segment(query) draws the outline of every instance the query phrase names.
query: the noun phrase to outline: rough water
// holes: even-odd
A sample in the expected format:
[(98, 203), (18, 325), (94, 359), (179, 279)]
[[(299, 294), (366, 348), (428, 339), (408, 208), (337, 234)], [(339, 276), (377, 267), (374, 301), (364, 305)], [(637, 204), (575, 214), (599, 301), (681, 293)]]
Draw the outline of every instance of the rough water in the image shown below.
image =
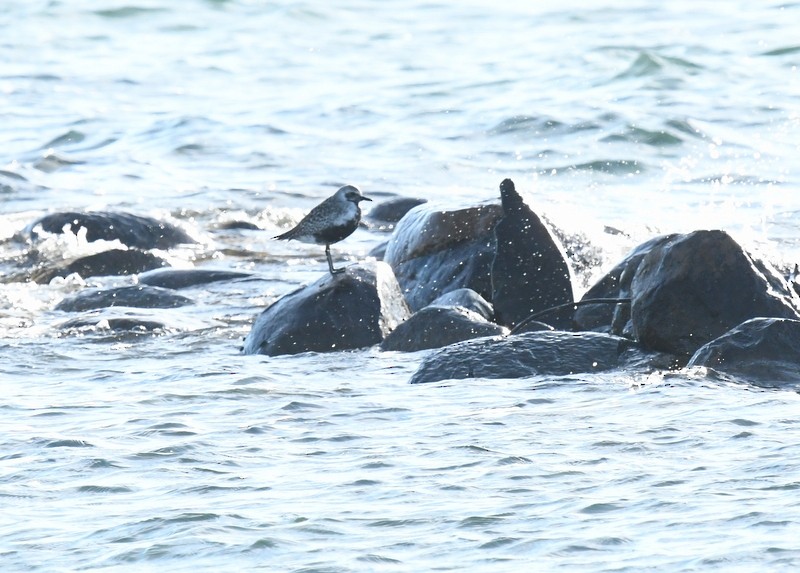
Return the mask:
[[(257, 314), (277, 297), (327, 272), (322, 247), (270, 240), (343, 183), (354, 183), (377, 201), (399, 196), (476, 202), (498, 197), (498, 182), (510, 176), (535, 209), (569, 232), (584, 234), (597, 254), (597, 265), (577, 276), (579, 294), (633, 246), (660, 233), (720, 227), (785, 270), (800, 261), (798, 174), (800, 3), (790, 2), (584, 2), (425, 2), (193, 0), (108, 2), (11, 1), (0, 13), (0, 99), (4, 115), (0, 139), (0, 478), (0, 568), (4, 571), (142, 570), (397, 571), (791, 571), (799, 566), (800, 398), (794, 389), (768, 390), (698, 371), (633, 376), (621, 372), (554, 378), (471, 380), (416, 386), (407, 383), (425, 353), (383, 353), (377, 350), (271, 358), (239, 355), (238, 348)], [(183, 289), (194, 305), (150, 312), (171, 326), (152, 332), (116, 332), (101, 328), (60, 328), (73, 315), (52, 309), (62, 298), (85, 288), (131, 285), (132, 277), (69, 277), (41, 285), (14, 279), (33, 248), (18, 235), (33, 219), (57, 210), (125, 211), (172, 220), (191, 232), (200, 243), (161, 253), (175, 266), (249, 271), (255, 278)], [(35, 247), (38, 258), (53, 261), (119, 246), (88, 242), (80, 234), (49, 237)], [(361, 229), (333, 249), (337, 263), (360, 261), (388, 235), (381, 229)], [(227, 229), (229, 221), (248, 221), (262, 231)]]

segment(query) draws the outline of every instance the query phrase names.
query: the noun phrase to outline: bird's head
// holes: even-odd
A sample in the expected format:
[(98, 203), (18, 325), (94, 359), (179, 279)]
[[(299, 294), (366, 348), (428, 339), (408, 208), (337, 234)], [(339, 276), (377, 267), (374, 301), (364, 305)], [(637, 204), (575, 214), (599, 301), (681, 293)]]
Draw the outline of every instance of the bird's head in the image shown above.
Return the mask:
[(347, 185), (340, 188), (337, 192), (341, 199), (354, 203), (357, 205), (362, 201), (372, 201), (372, 199), (362, 195), (360, 190), (355, 186), (351, 185)]

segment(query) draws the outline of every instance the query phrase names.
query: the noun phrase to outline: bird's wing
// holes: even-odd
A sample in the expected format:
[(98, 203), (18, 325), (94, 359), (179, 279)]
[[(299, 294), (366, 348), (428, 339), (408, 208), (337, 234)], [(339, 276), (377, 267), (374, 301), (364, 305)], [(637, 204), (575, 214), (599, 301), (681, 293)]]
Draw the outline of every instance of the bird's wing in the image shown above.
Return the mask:
[(312, 228), (321, 223), (324, 223), (328, 219), (335, 210), (333, 205), (335, 201), (334, 197), (329, 197), (310, 211), (301, 221), (298, 225), (307, 225)]

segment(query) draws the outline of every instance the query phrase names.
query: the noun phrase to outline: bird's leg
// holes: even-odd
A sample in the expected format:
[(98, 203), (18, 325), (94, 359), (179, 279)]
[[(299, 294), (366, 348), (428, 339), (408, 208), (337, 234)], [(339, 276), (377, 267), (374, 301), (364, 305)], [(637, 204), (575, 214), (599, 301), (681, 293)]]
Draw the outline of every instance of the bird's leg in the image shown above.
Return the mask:
[(329, 268), (330, 273), (333, 275), (341, 273), (345, 271), (344, 267), (338, 269), (334, 268), (330, 251), (330, 247), (327, 243), (325, 251)]

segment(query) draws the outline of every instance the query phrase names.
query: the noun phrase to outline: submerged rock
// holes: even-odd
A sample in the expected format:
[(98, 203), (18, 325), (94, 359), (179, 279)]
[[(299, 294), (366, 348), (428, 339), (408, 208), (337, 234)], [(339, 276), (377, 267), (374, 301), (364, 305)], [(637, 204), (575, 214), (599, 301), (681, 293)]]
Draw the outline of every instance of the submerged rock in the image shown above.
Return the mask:
[(559, 331), (541, 331), (503, 337), (484, 338), (457, 343), (441, 349), (429, 355), (422, 363), (411, 379), (411, 383), (427, 383), (450, 379), (479, 378), (518, 378), (539, 375), (559, 376), (602, 371), (620, 367), (626, 364), (624, 354), (633, 345), (629, 340), (611, 335), (591, 332), (579, 333)]
[(335, 275), (326, 274), (316, 282), (286, 295), (267, 308), (256, 320), (244, 343), (243, 352), (247, 354), (263, 354), (270, 355), (293, 354), (310, 351), (325, 352), (368, 347), (379, 343), (399, 324), (409, 318), (410, 313), (399, 286), (390, 267), (382, 262), (349, 265), (343, 273)]
[[(496, 251), (491, 268), (492, 298), (497, 322), (511, 328), (533, 314), (574, 301), (571, 272), (562, 247), (541, 220), (525, 203), (516, 190), (513, 181), (506, 179), (500, 185), (503, 215), (495, 227)], [(554, 312), (543, 318), (545, 322), (563, 328), (571, 328), (572, 308), (567, 308), (560, 312)]]
[(35, 282), (42, 284), (49, 283), (53, 278), (66, 276), (75, 273), (84, 278), (99, 276), (122, 276), (135, 274), (169, 265), (167, 261), (149, 252), (136, 249), (113, 249), (76, 259), (63, 266), (56, 268), (45, 268), (32, 272), (31, 279)]
[(193, 300), (174, 293), (170, 290), (161, 288), (139, 285), (128, 286), (108, 289), (89, 289), (64, 299), (55, 306), (56, 310), (67, 312), (79, 312), (88, 310), (118, 306), (145, 308), (173, 308), (191, 304)]
[(235, 280), (251, 278), (253, 274), (245, 272), (211, 269), (175, 269), (169, 268), (150, 271), (139, 275), (138, 280), (140, 284), (171, 289), (181, 289), (214, 282)]
[(170, 332), (181, 332), (197, 330), (207, 328), (209, 325), (183, 313), (172, 313), (164, 309), (155, 309), (115, 307), (90, 310), (67, 320), (59, 324), (58, 329), (66, 333), (87, 334), (104, 336), (109, 335), (116, 339), (130, 335), (137, 336), (144, 334), (164, 334)]
[(748, 254), (726, 232), (716, 230), (680, 234), (654, 247), (641, 260), (631, 285), (632, 300), (631, 313), (634, 337), (645, 347), (684, 356), (688, 359), (698, 348), (748, 319), (758, 317), (800, 319), (800, 301), (785, 279), (771, 265)]
[(239, 220), (233, 220), (229, 221), (225, 221), (215, 224), (214, 228), (218, 230), (225, 231), (231, 230), (232, 231), (262, 231), (261, 227), (249, 221)]
[(688, 366), (702, 366), (743, 378), (759, 386), (774, 387), (800, 384), (800, 321), (796, 320), (775, 318), (753, 318), (741, 324), (698, 349), (689, 361)]
[(479, 314), (461, 307), (444, 307), (431, 305), (418, 311), (389, 334), (381, 344), (381, 349), (387, 351), (396, 351), (411, 352), (426, 349), (437, 348), (461, 341), (480, 337), (506, 334), (508, 329), (488, 321)]
[(491, 299), (491, 264), (495, 252), (493, 228), (502, 215), (502, 209), (499, 205), (491, 204), (461, 208), (445, 208), (427, 203), (411, 209), (397, 225), (387, 245), (384, 260), (392, 266), (398, 281), (412, 310), (417, 310), (429, 304), (440, 295), (459, 288), (470, 288), (487, 299)]
[(151, 317), (133, 316), (115, 316), (93, 315), (79, 317), (68, 320), (59, 325), (59, 329), (63, 331), (76, 330), (92, 330), (98, 332), (116, 332), (151, 333), (154, 331), (166, 329), (167, 325), (164, 322)]
[(41, 231), (52, 234), (61, 234), (66, 230), (77, 235), (82, 229), (86, 229), (86, 241), (91, 242), (101, 240), (112, 241), (117, 240), (129, 247), (144, 249), (167, 249), (183, 243), (195, 243), (188, 233), (171, 223), (148, 217), (125, 213), (103, 212), (64, 212), (46, 215), (28, 226), (27, 230), (32, 239), (37, 239)]

